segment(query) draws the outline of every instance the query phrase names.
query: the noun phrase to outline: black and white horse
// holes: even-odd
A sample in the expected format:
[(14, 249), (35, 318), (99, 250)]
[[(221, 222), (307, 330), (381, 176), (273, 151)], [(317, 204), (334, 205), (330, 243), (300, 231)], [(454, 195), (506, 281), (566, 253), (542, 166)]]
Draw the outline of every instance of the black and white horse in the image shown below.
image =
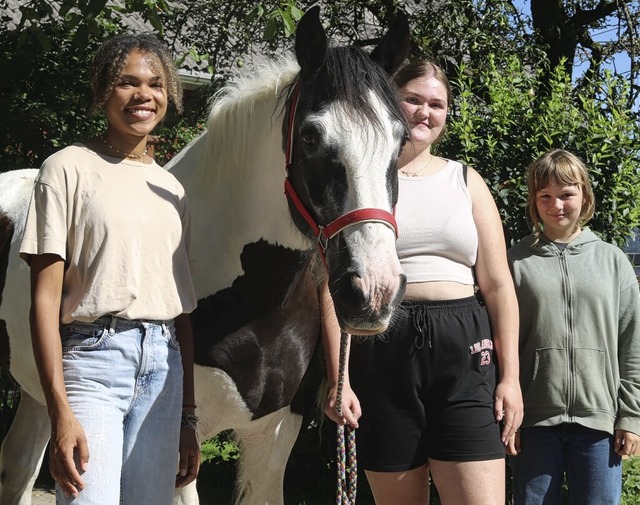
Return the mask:
[[(404, 292), (405, 280), (395, 252), (395, 228), (392, 212), (397, 196), (396, 160), (407, 130), (395, 89), (388, 77), (407, 56), (409, 35), (407, 19), (400, 15), (371, 56), (356, 47), (328, 47), (316, 7), (303, 16), (296, 31), (295, 61), (291, 58), (258, 66), (219, 96), (212, 107), (206, 132), (183, 150), (168, 167), (184, 185), (191, 205), (193, 233), (193, 274), (199, 305), (193, 316), (196, 344), (196, 401), (201, 422), (199, 432), (200, 441), (232, 428), (241, 448), (236, 497), (241, 504), (282, 504), (284, 468), (303, 419), (291, 405), (317, 345), (319, 332), (318, 284), (327, 275), (340, 323), (347, 332), (368, 334), (383, 331)], [(23, 390), (15, 420), (0, 452), (0, 504), (29, 505), (31, 492), (51, 430), (32, 354), (28, 325), (29, 297), (28, 267), (16, 255), (36, 169), (0, 174), (0, 280), (1, 284), (0, 333), (9, 339), (11, 371)], [(176, 503), (193, 505), (198, 503), (195, 483), (176, 494)]]

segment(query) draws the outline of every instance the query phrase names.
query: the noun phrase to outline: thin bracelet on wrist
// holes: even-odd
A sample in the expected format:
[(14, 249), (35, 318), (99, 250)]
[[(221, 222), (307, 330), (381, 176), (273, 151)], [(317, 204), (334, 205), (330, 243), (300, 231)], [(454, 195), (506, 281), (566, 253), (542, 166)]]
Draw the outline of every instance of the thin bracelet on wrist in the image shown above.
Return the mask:
[(199, 418), (195, 414), (187, 412), (186, 410), (183, 410), (181, 420), (181, 428), (184, 428), (196, 431), (199, 422)]

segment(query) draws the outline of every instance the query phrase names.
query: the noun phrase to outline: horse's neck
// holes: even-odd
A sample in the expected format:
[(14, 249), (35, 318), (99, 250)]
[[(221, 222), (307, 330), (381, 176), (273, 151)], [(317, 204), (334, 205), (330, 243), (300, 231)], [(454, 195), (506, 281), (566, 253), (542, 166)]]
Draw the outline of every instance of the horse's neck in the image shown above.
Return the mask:
[(285, 172), (280, 119), (274, 112), (275, 96), (272, 104), (256, 104), (239, 124), (234, 124), (225, 117), (211, 117), (208, 131), (182, 152), (168, 168), (183, 184), (189, 201), (192, 217), (192, 251), (195, 283), (198, 296), (205, 296), (229, 286), (242, 271), (240, 256), (245, 246), (260, 240), (298, 250), (308, 249), (309, 243), (292, 224), (283, 188)]

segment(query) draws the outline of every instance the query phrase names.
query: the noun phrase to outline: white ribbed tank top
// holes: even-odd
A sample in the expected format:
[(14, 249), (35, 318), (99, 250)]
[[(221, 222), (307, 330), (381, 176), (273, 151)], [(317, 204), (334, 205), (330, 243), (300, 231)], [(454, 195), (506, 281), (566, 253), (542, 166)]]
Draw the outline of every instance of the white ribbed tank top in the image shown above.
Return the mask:
[(477, 230), (473, 219), (471, 198), (464, 177), (462, 163), (449, 161), (443, 169), (432, 175), (420, 177), (408, 177), (399, 172), (399, 197), (395, 213), (399, 231), (399, 237), (396, 244), (399, 259), (409, 282), (442, 281), (453, 281), (465, 284), (474, 284), (472, 268), (477, 260), (478, 237)]

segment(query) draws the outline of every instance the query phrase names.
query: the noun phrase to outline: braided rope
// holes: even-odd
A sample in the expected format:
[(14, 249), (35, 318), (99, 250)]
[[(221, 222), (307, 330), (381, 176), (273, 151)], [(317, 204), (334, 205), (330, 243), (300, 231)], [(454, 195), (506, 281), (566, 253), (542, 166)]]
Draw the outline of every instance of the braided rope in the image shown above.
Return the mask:
[[(337, 505), (355, 505), (357, 486), (357, 466), (355, 436), (355, 430), (348, 426), (342, 425), (337, 426), (337, 457), (336, 462), (338, 483), (336, 501)], [(338, 381), (336, 397), (336, 412), (338, 417), (342, 417), (342, 396), (343, 392), (346, 363), (346, 351), (349, 335), (341, 331)], [(349, 470), (347, 476), (347, 451), (349, 462)], [(347, 442), (345, 444), (345, 430)]]

